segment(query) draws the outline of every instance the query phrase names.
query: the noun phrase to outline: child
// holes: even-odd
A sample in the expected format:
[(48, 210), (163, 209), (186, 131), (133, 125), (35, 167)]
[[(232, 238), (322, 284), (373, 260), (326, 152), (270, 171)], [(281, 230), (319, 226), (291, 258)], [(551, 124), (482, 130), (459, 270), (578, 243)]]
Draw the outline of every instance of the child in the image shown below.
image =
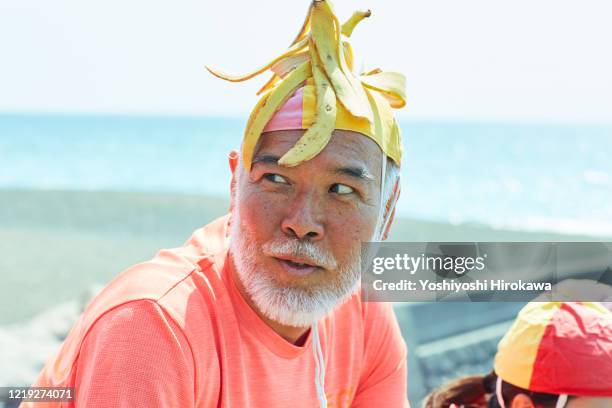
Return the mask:
[(423, 402), (424, 408), (612, 408), (612, 312), (599, 302), (531, 302), (522, 309), (513, 325), (499, 344), (493, 371), (484, 376), (464, 377), (447, 384), (429, 394)]

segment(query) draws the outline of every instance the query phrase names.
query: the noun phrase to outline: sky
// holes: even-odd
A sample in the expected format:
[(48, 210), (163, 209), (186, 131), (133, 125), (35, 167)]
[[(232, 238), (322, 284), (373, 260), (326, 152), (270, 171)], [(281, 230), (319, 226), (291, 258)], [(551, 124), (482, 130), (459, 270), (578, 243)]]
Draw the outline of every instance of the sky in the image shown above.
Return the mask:
[[(151, 0), (0, 0), (0, 111), (73, 112), (246, 116), (256, 101), (255, 91), (267, 80), (267, 75), (237, 85), (213, 78), (203, 69), (206, 63), (237, 74), (251, 70), (285, 50), (299, 30), (309, 3), (305, 0), (211, 1), (180, 0), (175, 2)], [(352, 44), (364, 67), (403, 72), (407, 78), (408, 106), (399, 112), (400, 118), (418, 119), (612, 122), (612, 55), (610, 51), (612, 3), (608, 0), (418, 0), (336, 0), (333, 5), (342, 21), (356, 9), (372, 9), (373, 16), (356, 27)]]

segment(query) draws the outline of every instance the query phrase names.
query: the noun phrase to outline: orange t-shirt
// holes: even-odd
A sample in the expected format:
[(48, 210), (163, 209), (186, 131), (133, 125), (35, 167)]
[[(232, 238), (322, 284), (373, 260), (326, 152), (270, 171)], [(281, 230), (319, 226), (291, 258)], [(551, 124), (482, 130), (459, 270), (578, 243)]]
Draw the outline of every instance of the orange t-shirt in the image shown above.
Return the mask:
[[(22, 403), (22, 407), (66, 406), (95, 407), (319, 407), (315, 385), (315, 367), (310, 334), (303, 346), (298, 347), (286, 341), (262, 321), (241, 296), (229, 274), (227, 264), (227, 215), (196, 231), (187, 243), (179, 248), (160, 251), (152, 260), (133, 266), (116, 277), (88, 306), (67, 337), (58, 353), (49, 360), (33, 386), (75, 387), (75, 403)], [(406, 347), (390, 304), (361, 302), (357, 293), (349, 300), (319, 322), (318, 327), (326, 370), (324, 386), (329, 408), (346, 407), (408, 407)]]

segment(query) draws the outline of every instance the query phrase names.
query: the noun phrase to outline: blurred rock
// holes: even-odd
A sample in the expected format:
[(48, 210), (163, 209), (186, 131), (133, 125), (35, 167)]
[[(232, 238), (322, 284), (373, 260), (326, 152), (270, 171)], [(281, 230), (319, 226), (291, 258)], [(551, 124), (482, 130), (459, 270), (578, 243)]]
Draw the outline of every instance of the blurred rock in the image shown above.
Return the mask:
[(59, 305), (36, 316), (32, 319), (23, 323), (0, 327), (0, 386), (28, 386), (32, 384), (47, 360), (57, 351), (73, 325), (88, 303), (99, 291), (103, 287), (99, 285), (94, 285), (81, 294), (78, 299)]

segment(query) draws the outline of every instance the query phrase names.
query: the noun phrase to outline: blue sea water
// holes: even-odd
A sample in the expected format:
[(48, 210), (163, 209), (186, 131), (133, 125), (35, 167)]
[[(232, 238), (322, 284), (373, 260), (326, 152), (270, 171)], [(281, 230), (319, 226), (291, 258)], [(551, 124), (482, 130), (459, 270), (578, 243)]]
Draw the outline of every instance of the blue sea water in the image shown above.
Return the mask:
[[(583, 233), (612, 237), (612, 125), (412, 122), (402, 122), (404, 145), (404, 163), (402, 169), (402, 195), (397, 209), (401, 215), (456, 224), (473, 222), (508, 228)], [(59, 189), (172, 192), (227, 196), (229, 178), (226, 153), (239, 146), (244, 124), (244, 119), (204, 117), (135, 117), (125, 116), (2, 114), (0, 118), (0, 188)]]

